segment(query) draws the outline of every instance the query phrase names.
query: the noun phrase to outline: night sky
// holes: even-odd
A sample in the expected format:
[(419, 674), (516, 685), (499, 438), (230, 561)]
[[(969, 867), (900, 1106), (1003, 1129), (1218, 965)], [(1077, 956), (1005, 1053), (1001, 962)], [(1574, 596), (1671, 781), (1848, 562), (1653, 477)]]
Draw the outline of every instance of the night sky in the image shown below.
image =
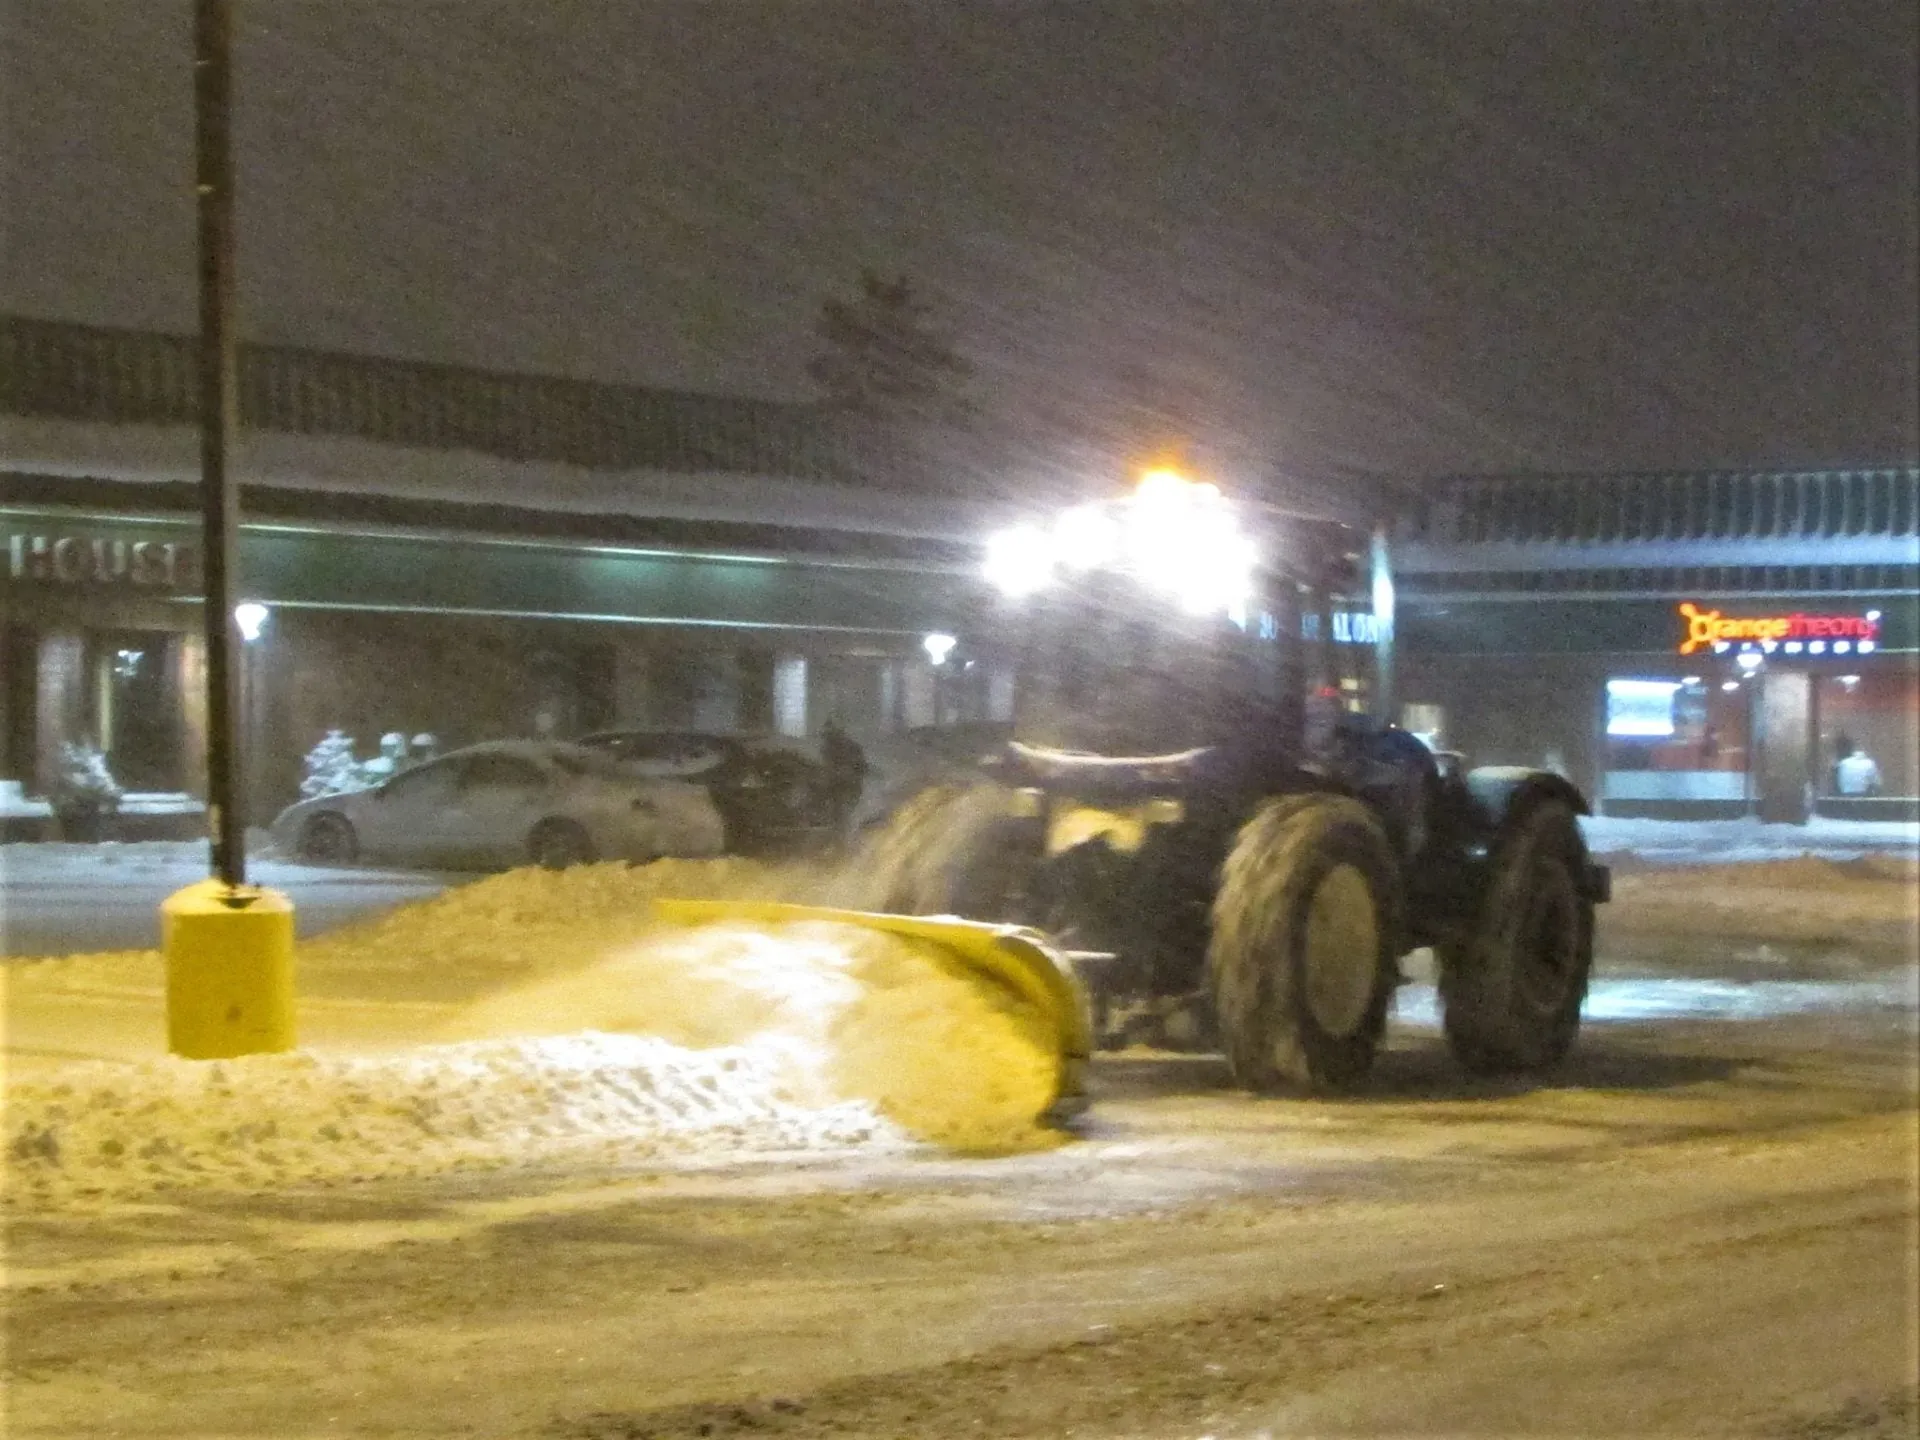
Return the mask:
[[(818, 302), (869, 264), (916, 276), (943, 299), (999, 413), (1095, 416), (1136, 395), (1182, 415), (1203, 442), (1299, 471), (1848, 464), (1920, 457), (1920, 162), (1915, 149), (1920, 23), (1913, 0), (1336, 4), (758, 0), (238, 0), (244, 330), (251, 338), (696, 389), (800, 397)], [(0, 0), (0, 310), (181, 331), (193, 325), (189, 4), (185, 0)]]

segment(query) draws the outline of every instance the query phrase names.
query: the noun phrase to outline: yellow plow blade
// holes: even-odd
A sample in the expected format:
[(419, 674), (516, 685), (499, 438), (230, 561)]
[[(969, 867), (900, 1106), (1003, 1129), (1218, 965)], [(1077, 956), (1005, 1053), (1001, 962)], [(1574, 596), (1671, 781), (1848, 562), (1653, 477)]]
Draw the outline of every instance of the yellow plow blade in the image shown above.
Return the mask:
[(1058, 1082), (1049, 1114), (1058, 1117), (1074, 1113), (1086, 1106), (1085, 1074), (1094, 1042), (1090, 1001), (1067, 960), (1037, 932), (1022, 927), (970, 921), (949, 916), (909, 916), (776, 902), (660, 899), (655, 902), (655, 915), (670, 924), (692, 926), (720, 923), (775, 925), (810, 923), (841, 924), (878, 931), (938, 947), (965, 969), (1018, 997), (1046, 1019), (1055, 1037), (1059, 1060)]

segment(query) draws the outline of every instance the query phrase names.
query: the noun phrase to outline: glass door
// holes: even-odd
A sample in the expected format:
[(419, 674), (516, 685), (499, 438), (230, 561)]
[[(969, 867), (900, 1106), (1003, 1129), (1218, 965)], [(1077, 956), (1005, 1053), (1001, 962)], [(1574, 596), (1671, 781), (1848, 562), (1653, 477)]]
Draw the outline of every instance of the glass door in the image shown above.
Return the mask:
[(0, 685), (4, 685), (4, 750), (0, 750), (0, 786), (12, 781), (23, 793), (36, 791), (39, 634), (25, 627), (10, 624), (0, 627)]
[(117, 782), (128, 792), (173, 792), (182, 789), (182, 720), (175, 674), (177, 636), (168, 631), (91, 631), (87, 638), (89, 725)]
[(1835, 815), (1877, 816), (1910, 813), (1920, 791), (1920, 685), (1911, 666), (1885, 664), (1876, 656), (1874, 666), (1862, 665), (1860, 673), (1827, 673), (1816, 678), (1820, 749), (1816, 764), (1817, 794), (1822, 808)]

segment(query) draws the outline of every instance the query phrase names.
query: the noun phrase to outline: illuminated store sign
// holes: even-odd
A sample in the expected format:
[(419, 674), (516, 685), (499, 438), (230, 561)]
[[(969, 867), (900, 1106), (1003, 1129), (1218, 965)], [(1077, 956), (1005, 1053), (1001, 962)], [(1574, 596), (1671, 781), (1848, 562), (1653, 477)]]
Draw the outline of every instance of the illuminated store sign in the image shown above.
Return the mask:
[(169, 541), (137, 541), (68, 535), (52, 536), (15, 532), (6, 537), (6, 575), (10, 581), (72, 585), (95, 584), (123, 584), (144, 588), (175, 590), (191, 580), (196, 557), (191, 547)]
[(1869, 654), (1877, 649), (1880, 633), (1881, 611), (1873, 610), (1858, 614), (1812, 614), (1800, 612), (1766, 616), (1729, 616), (1716, 609), (1702, 609), (1688, 601), (1677, 608), (1687, 632), (1678, 650), (1683, 656), (1707, 649), (1714, 653), (1780, 653), (1788, 655)]
[[(1381, 632), (1380, 619), (1372, 611), (1334, 611), (1330, 617), (1333, 640), (1337, 644), (1373, 645), (1378, 643)], [(1307, 641), (1317, 641), (1320, 637), (1320, 616), (1309, 610), (1301, 615), (1301, 635)], [(1261, 638), (1270, 638), (1264, 624), (1261, 628)]]

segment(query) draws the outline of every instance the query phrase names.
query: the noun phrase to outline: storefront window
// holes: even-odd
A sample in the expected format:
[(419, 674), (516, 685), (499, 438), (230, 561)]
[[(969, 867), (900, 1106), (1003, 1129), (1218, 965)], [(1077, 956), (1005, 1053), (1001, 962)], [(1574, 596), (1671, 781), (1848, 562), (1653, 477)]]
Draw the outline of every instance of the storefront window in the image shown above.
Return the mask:
[(1679, 678), (1623, 677), (1607, 681), (1604, 798), (1613, 802), (1704, 802), (1744, 805), (1749, 795), (1750, 729), (1748, 683), (1738, 678), (1712, 679), (1702, 675)]
[(783, 655), (775, 661), (772, 687), (775, 728), (780, 735), (791, 737), (804, 737), (808, 730), (808, 663), (805, 657), (797, 655)]
[(1910, 799), (1920, 795), (1920, 762), (1916, 761), (1914, 736), (1920, 729), (1920, 693), (1911, 670), (1867, 670), (1859, 674), (1820, 675), (1815, 684), (1821, 746), (1818, 769), (1818, 792), (1823, 801), (1870, 801), (1876, 799)]
[(1446, 750), (1445, 709), (1436, 703), (1411, 702), (1402, 706), (1401, 726), (1423, 741), (1431, 750)]

